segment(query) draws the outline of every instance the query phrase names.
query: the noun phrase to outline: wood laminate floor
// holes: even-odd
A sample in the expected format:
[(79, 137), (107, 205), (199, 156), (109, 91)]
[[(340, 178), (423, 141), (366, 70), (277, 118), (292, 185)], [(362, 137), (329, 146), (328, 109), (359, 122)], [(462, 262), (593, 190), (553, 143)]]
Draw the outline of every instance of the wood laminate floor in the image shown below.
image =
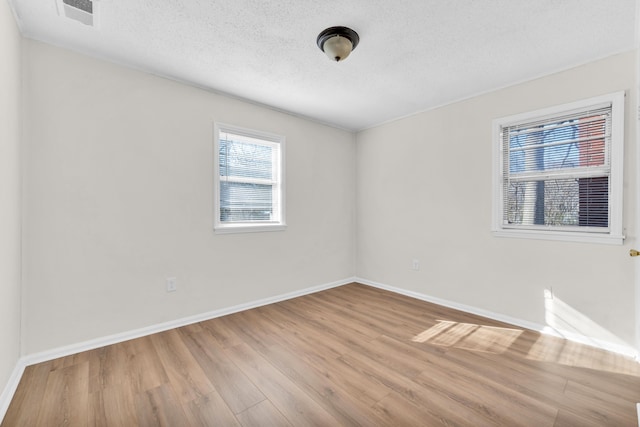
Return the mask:
[(628, 358), (359, 284), (345, 286), (27, 367), (2, 426), (349, 426), (637, 426), (635, 403), (640, 401), (640, 365)]

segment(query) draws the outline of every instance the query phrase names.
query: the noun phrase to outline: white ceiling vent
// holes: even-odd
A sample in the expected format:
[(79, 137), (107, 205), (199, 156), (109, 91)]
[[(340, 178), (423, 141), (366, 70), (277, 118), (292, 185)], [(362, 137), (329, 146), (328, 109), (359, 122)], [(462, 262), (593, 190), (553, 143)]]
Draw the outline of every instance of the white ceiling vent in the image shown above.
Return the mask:
[(97, 27), (98, 21), (98, 5), (96, 1), (92, 0), (56, 0), (58, 8), (59, 15), (79, 22), (88, 26)]

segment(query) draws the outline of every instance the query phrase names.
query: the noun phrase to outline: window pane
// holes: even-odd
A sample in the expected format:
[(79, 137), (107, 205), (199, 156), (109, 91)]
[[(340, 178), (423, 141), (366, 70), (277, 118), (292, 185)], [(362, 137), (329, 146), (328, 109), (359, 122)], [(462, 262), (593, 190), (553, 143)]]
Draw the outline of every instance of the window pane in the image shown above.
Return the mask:
[(606, 177), (559, 179), (511, 182), (507, 187), (504, 214), (504, 220), (507, 224), (530, 225), (569, 226), (609, 227), (608, 189), (610, 180)]
[(220, 182), (220, 221), (225, 222), (248, 221), (267, 221), (272, 219), (273, 212), (272, 197), (272, 185), (267, 185), (244, 183), (224, 182)]
[(592, 116), (576, 119), (554, 122), (511, 130), (509, 134), (509, 173), (514, 174), (535, 171), (543, 171), (581, 167), (602, 166), (606, 164), (605, 147), (605, 142), (607, 126), (607, 116)]
[(579, 204), (580, 208), (579, 215), (579, 226), (602, 227), (609, 227), (608, 214), (609, 208), (608, 204), (609, 196), (608, 189), (609, 185), (609, 181), (607, 177), (596, 177), (592, 178), (583, 178), (578, 180), (579, 188)]
[(264, 145), (246, 143), (230, 140), (234, 136), (228, 134), (229, 139), (226, 140), (220, 139), (219, 157), (220, 175), (249, 178), (268, 179), (272, 179), (273, 173), (272, 147)]

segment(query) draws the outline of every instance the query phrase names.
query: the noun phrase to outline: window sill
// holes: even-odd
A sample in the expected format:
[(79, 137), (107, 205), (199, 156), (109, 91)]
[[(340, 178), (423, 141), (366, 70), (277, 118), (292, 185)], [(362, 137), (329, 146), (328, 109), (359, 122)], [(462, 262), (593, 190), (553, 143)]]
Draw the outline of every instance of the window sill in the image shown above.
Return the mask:
[(591, 243), (618, 245), (622, 245), (625, 239), (624, 235), (597, 234), (593, 233), (568, 232), (554, 231), (526, 230), (503, 230), (493, 230), (492, 233), (495, 237), (548, 240), (572, 242)]
[(268, 232), (283, 231), (287, 228), (286, 224), (248, 224), (232, 224), (218, 225), (214, 227), (214, 233), (219, 234), (247, 233), (256, 232)]

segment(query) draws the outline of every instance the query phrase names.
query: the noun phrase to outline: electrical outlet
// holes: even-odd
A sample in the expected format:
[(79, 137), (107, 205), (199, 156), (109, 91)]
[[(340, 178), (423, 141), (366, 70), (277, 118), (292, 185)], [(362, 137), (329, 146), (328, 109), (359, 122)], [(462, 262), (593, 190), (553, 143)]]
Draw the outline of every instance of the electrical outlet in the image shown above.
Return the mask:
[(169, 292), (175, 292), (177, 289), (177, 281), (176, 277), (167, 277), (166, 280), (166, 291)]
[(420, 263), (418, 259), (413, 259), (412, 262), (412, 270), (417, 271), (420, 269)]

